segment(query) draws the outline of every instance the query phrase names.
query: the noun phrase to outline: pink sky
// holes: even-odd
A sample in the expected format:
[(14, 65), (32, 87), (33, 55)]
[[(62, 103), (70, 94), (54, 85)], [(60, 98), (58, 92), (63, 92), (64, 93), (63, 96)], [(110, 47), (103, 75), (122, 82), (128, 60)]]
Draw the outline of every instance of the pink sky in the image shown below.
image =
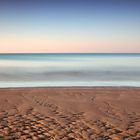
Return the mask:
[(101, 39), (96, 38), (92, 39), (91, 38), (87, 39), (79, 38), (68, 38), (70, 39), (64, 38), (45, 38), (25, 37), (24, 38), (18, 37), (1, 37), (0, 40), (0, 53), (71, 53), (69, 52), (76, 53), (110, 53), (112, 52), (117, 53), (122, 52), (131, 53), (140, 52), (140, 44), (139, 42), (135, 42), (132, 40), (126, 41), (128, 42), (115, 39), (110, 38), (106, 39), (100, 38)]

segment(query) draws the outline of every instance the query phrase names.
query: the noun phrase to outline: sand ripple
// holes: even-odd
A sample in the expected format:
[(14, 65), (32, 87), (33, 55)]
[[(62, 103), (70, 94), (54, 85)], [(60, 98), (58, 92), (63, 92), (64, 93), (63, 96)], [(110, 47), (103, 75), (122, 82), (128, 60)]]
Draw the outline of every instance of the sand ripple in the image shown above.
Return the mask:
[(1, 89), (0, 92), (0, 140), (140, 140), (140, 112), (139, 108), (140, 104), (140, 89), (136, 88), (71, 88), (28, 88), (26, 89)]

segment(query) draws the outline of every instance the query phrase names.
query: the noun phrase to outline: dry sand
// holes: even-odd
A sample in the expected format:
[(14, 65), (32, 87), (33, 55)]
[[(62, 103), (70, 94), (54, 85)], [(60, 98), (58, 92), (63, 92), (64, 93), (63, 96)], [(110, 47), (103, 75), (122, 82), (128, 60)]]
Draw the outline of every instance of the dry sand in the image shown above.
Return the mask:
[(5, 139), (14, 140), (16, 139), (23, 140), (112, 140), (140, 140), (140, 88), (105, 88), (101, 87), (99, 88), (28, 88), (6, 89), (0, 89), (0, 139)]

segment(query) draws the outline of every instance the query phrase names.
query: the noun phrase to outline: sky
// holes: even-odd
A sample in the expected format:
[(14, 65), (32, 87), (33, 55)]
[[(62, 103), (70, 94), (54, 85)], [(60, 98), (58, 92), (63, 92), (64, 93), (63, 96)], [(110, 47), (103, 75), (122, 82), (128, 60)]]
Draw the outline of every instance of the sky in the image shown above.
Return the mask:
[(140, 53), (140, 0), (0, 0), (0, 53)]

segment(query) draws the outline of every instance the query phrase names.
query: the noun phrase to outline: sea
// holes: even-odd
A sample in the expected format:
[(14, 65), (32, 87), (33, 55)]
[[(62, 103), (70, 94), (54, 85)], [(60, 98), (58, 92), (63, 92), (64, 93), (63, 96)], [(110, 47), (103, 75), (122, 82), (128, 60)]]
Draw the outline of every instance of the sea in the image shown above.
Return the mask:
[(73, 53), (75, 54), (70, 53), (54, 54), (50, 53), (46, 54), (0, 54), (0, 88), (19, 87), (90, 87), (103, 86), (132, 87), (140, 87), (140, 54), (115, 54), (109, 53), (111, 54), (89, 53)]

